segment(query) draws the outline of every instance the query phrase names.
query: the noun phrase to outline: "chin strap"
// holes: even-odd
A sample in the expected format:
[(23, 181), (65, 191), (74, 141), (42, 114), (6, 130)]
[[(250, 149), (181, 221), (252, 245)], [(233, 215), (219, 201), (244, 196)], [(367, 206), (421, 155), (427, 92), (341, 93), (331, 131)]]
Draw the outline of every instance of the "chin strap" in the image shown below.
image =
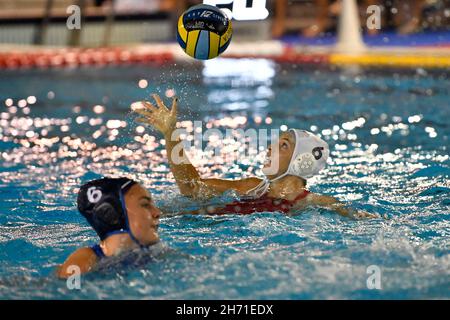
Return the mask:
[(273, 179), (269, 179), (265, 176), (262, 181), (255, 187), (249, 190), (246, 194), (249, 198), (259, 198), (265, 194), (268, 190), (271, 182), (278, 180), (288, 175), (288, 172), (285, 173)]
[(270, 184), (271, 181), (266, 177), (264, 177), (262, 181), (255, 187), (249, 190), (246, 194), (247, 197), (257, 199), (255, 198), (259, 198), (262, 196), (268, 191)]
[[(129, 222), (127, 209), (125, 203), (124, 196), (122, 190), (121, 190), (119, 196), (120, 194), (120, 200), (125, 217), (126, 225), (126, 233), (128, 233), (131, 239), (142, 249), (147, 247), (140, 243), (140, 242), (133, 234), (130, 227)], [(128, 183), (121, 187), (123, 189)]]
[(300, 177), (295, 171), (293, 167), (295, 160), (299, 153), (300, 145), (299, 140), (300, 142), (300, 137), (299, 132), (295, 129), (290, 129), (290, 131), (294, 133), (296, 140), (295, 148), (290, 161), (288, 169), (282, 174), (272, 179), (269, 179), (265, 176), (262, 181), (254, 188), (250, 190), (246, 193), (247, 196), (253, 198), (259, 198), (267, 192), (269, 188), (271, 182), (276, 181), (288, 175), (292, 175)]

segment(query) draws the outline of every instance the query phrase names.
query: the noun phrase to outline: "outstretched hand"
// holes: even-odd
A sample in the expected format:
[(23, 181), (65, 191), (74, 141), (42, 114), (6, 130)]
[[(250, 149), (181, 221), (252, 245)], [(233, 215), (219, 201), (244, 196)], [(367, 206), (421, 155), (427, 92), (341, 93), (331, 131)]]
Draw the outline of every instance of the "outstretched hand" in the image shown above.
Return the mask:
[(357, 219), (370, 218), (379, 218), (379, 216), (375, 214), (366, 212), (364, 211), (359, 211), (352, 213), (352, 217)]
[(157, 94), (152, 94), (152, 96), (156, 102), (156, 106), (151, 103), (147, 101), (142, 101), (142, 108), (139, 108), (132, 110), (142, 116), (141, 118), (137, 118), (136, 121), (146, 124), (150, 125), (159, 131), (165, 136), (169, 135), (176, 129), (177, 115), (177, 104), (178, 100), (175, 96), (172, 101), (172, 106), (170, 110), (165, 106), (163, 102)]

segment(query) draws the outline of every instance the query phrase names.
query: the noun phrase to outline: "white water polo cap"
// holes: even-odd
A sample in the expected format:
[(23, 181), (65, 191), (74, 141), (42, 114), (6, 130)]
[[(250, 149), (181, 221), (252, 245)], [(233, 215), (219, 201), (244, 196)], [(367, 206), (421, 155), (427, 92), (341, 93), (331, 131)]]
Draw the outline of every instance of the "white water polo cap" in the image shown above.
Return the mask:
[(280, 176), (272, 180), (272, 181), (288, 175), (297, 176), (306, 179), (318, 174), (326, 165), (327, 160), (329, 156), (329, 146), (325, 141), (312, 133), (304, 130), (296, 129), (290, 129), (289, 131), (294, 133), (295, 137), (295, 148), (287, 171)]
[(306, 179), (315, 175), (321, 171), (326, 165), (327, 160), (329, 156), (329, 146), (325, 141), (313, 134), (307, 131), (298, 129), (290, 129), (289, 131), (294, 133), (295, 137), (295, 148), (291, 158), (289, 166), (286, 172), (275, 178), (270, 180), (266, 177), (254, 188), (248, 191), (246, 195), (252, 198), (259, 198), (269, 190), (270, 182), (275, 181), (285, 176), (290, 175), (297, 176)]

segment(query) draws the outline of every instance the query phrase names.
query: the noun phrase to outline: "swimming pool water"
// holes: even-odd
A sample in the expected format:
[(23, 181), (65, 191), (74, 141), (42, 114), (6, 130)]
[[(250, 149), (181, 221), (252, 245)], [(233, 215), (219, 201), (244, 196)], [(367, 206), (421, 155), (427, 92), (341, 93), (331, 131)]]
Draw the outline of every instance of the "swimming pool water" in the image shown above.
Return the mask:
[[(291, 299), (450, 298), (449, 148), (450, 110), (448, 70), (339, 69), (317, 66), (280, 65), (267, 60), (227, 60), (217, 59), (202, 65), (135, 65), (101, 68), (0, 71), (0, 299), (73, 299)], [(138, 126), (129, 111), (131, 102), (147, 98), (154, 91), (169, 95), (176, 93), (180, 98), (180, 119), (186, 127), (192, 127), (190, 120), (202, 120), (205, 128), (261, 128), (299, 127), (316, 132), (329, 142), (332, 152), (329, 167), (309, 182), (311, 191), (334, 196), (356, 208), (385, 215), (390, 218), (356, 221), (341, 217), (332, 212), (314, 208), (289, 216), (276, 213), (217, 217), (176, 215), (162, 218), (160, 231), (162, 242), (136, 264), (111, 266), (82, 278), (80, 290), (68, 290), (65, 282), (53, 278), (54, 268), (77, 248), (95, 243), (98, 239), (75, 208), (77, 187), (86, 181), (104, 175), (125, 175), (135, 178), (151, 189), (159, 205), (168, 213), (199, 206), (180, 196), (167, 167), (160, 135)], [(230, 178), (255, 174), (264, 157), (253, 154), (228, 156), (225, 162), (208, 154), (194, 161), (199, 165), (211, 164), (202, 170), (205, 176), (219, 175)], [(368, 266), (377, 266), (381, 272), (381, 289), (368, 289)], [(149, 82), (144, 90), (137, 85), (142, 78)], [(233, 196), (229, 194), (216, 201), (229, 201)], [(230, 143), (237, 149), (243, 145)]]

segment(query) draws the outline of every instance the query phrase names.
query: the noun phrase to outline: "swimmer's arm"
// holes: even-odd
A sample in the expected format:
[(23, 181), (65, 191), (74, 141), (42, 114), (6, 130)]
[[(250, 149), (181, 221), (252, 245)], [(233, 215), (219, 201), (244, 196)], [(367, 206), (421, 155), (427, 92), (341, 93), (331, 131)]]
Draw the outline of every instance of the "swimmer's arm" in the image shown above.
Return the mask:
[[(196, 198), (207, 198), (219, 195), (230, 189), (242, 194), (256, 185), (260, 182), (260, 179), (255, 178), (251, 178), (239, 180), (211, 179), (203, 179), (195, 167), (190, 162), (183, 149), (179, 139), (172, 139), (170, 135), (165, 136), (168, 159), (171, 171), (174, 176), (181, 193), (185, 196)], [(182, 163), (177, 163), (176, 159), (182, 159)]]
[(142, 101), (143, 108), (134, 109), (135, 112), (143, 117), (137, 119), (138, 122), (149, 124), (163, 134), (166, 144), (166, 151), (171, 171), (182, 194), (185, 195), (189, 195), (192, 193), (190, 183), (200, 180), (200, 176), (198, 172), (186, 156), (181, 139), (175, 136), (177, 119), (177, 98), (174, 98), (172, 102), (172, 106), (170, 110), (166, 107), (160, 98), (156, 93), (151, 96), (154, 98), (156, 105), (153, 104), (147, 101)]
[[(260, 183), (261, 179), (257, 178), (249, 178), (237, 180), (215, 179), (203, 179), (195, 167), (190, 162), (183, 149), (179, 139), (172, 139), (170, 135), (165, 136), (168, 159), (171, 171), (174, 176), (181, 193), (185, 196), (196, 198), (207, 198), (219, 195), (229, 190), (233, 190), (240, 194), (244, 194), (249, 190), (255, 187)], [(183, 159), (182, 163), (176, 163), (176, 159)]]
[(253, 177), (251, 178), (246, 178), (237, 180), (215, 179), (200, 179), (198, 186), (198, 192), (199, 196), (206, 195), (206, 197), (216, 196), (221, 194), (227, 191), (232, 190), (236, 192), (241, 195), (245, 195), (248, 191), (256, 187), (261, 181), (261, 179)]
[(91, 248), (81, 248), (72, 253), (63, 264), (58, 267), (56, 273), (59, 278), (67, 278), (74, 274), (75, 270), (74, 270), (77, 266), (81, 273), (86, 273), (92, 270), (92, 269), (96, 264), (98, 259), (94, 252)]
[(170, 110), (166, 107), (158, 95), (154, 94), (153, 97), (156, 103), (157, 107), (148, 102), (143, 102), (144, 108), (134, 110), (142, 116), (138, 121), (151, 125), (162, 133), (166, 142), (166, 151), (171, 171), (182, 194), (189, 197), (198, 198), (207, 198), (219, 195), (228, 190), (234, 190), (240, 194), (244, 194), (249, 190), (257, 186), (261, 180), (257, 178), (252, 178), (237, 180), (213, 179), (202, 179), (198, 171), (192, 164), (186, 155), (181, 139), (175, 135), (177, 115), (177, 98), (173, 99), (172, 106)]
[(326, 208), (335, 212), (345, 217), (356, 218), (376, 218), (377, 216), (368, 212), (360, 211), (346, 207), (345, 205), (333, 197), (315, 194), (309, 194), (307, 200), (308, 200), (308, 204)]

